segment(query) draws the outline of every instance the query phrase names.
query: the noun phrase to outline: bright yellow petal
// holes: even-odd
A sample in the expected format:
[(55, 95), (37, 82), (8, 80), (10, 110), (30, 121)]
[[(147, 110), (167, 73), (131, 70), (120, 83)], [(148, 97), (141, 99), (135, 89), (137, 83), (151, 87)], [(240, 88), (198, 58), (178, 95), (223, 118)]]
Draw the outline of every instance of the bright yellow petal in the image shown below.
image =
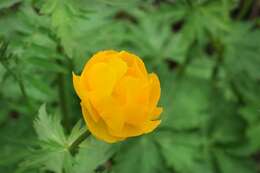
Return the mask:
[(127, 123), (124, 126), (122, 130), (122, 131), (115, 133), (110, 133), (114, 135), (112, 136), (123, 137), (132, 137), (137, 136), (148, 133), (152, 131), (160, 124), (161, 120), (157, 120), (155, 121), (149, 121), (145, 123), (142, 124), (142, 126), (137, 126), (131, 125)]
[(72, 73), (73, 77), (73, 85), (76, 92), (79, 97), (81, 98), (82, 94), (82, 89), (80, 85), (80, 76), (78, 76), (75, 74), (73, 73), (75, 72)]
[(117, 75), (115, 71), (114, 72), (113, 67), (111, 67), (105, 63), (97, 63), (90, 67), (89, 73), (87, 75), (87, 80), (91, 90), (93, 91), (97, 91), (96, 94), (97, 94), (96, 97), (101, 98), (108, 96), (112, 93), (114, 86), (117, 80)]
[(153, 109), (152, 112), (152, 118), (151, 116), (152, 120), (153, 120), (157, 119), (163, 111), (163, 108), (161, 107), (157, 107)]
[(158, 127), (161, 122), (161, 120), (156, 120), (154, 121), (150, 121), (146, 123), (143, 129), (145, 133), (149, 133), (153, 131), (154, 129)]
[(89, 99), (85, 97), (82, 101), (81, 103), (88, 111), (92, 119), (96, 122), (98, 122), (101, 117), (99, 115), (92, 105), (92, 104), (89, 100)]
[(120, 131), (116, 133), (111, 132), (113, 133), (110, 133), (114, 136), (121, 137), (131, 137), (138, 136), (144, 133), (143, 129), (140, 127), (131, 125), (126, 123), (121, 131)]
[(110, 96), (103, 99), (96, 104), (95, 103), (95, 107), (98, 113), (103, 119), (111, 131), (117, 132), (122, 130), (124, 124), (125, 118), (123, 113), (122, 108), (120, 104), (117, 100)]
[(124, 108), (124, 112), (126, 117), (126, 122), (129, 124), (134, 125), (138, 125), (136, 126), (143, 124), (143, 122), (148, 121), (150, 117), (149, 116), (149, 109), (148, 111), (147, 107), (142, 107), (142, 105), (134, 104), (130, 105), (128, 105)]
[(160, 83), (158, 78), (156, 74), (155, 73), (151, 73), (150, 75), (149, 73), (150, 86), (151, 87), (150, 92), (150, 105), (151, 107), (155, 107), (157, 104), (159, 100), (161, 92)]
[(89, 114), (88, 110), (83, 106), (82, 107), (82, 111), (84, 119), (88, 127), (88, 128), (93, 135), (97, 138), (101, 140), (103, 140), (109, 143), (111, 143), (119, 141), (124, 139), (125, 138), (116, 137), (109, 134), (108, 131), (106, 124), (100, 118), (100, 121), (96, 122), (94, 122)]
[(143, 76), (147, 76), (147, 71), (143, 62), (142, 59), (141, 59), (137, 56), (133, 54), (129, 53), (125, 51), (121, 51), (119, 54), (119, 57), (125, 61), (128, 65), (128, 66), (133, 73), (133, 69), (136, 73), (137, 71), (138, 70), (139, 70)]
[(117, 76), (117, 80), (119, 79), (126, 73), (127, 69), (127, 64), (122, 60), (118, 57), (116, 56), (112, 56), (114, 57), (111, 57), (108, 63), (109, 66), (113, 68), (112, 69), (116, 72)]
[(101, 62), (105, 62), (109, 60), (109, 58), (116, 55), (117, 53), (118, 55), (118, 52), (111, 50), (104, 50), (106, 51), (101, 51), (93, 55), (88, 61), (84, 67), (83, 72), (83, 74), (81, 75), (85, 76), (88, 72), (89, 68), (93, 65)]
[(120, 102), (122, 102), (123, 107), (124, 115), (126, 118), (126, 122), (132, 125), (138, 125), (143, 124), (144, 121), (148, 121), (150, 117), (150, 110), (148, 106), (149, 102), (149, 85), (147, 81), (147, 85), (143, 80), (129, 76), (124, 76), (117, 85), (115, 89), (116, 98), (119, 98)]

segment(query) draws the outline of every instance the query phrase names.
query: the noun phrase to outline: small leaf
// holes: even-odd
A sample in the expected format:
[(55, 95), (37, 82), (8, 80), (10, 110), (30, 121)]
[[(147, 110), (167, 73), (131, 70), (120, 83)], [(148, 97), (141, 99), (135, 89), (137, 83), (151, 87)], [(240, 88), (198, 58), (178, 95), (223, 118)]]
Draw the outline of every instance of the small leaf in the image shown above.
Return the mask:
[(60, 123), (60, 118), (57, 116), (49, 116), (46, 111), (46, 106), (44, 105), (42, 105), (39, 110), (38, 118), (34, 121), (34, 127), (38, 136), (40, 140), (45, 142), (52, 141), (57, 142), (57, 143), (62, 145), (64, 144), (66, 139), (63, 130), (63, 128)]
[(165, 168), (155, 143), (154, 142), (151, 138), (146, 137), (142, 137), (142, 138), (130, 140), (123, 144), (122, 148), (118, 151), (116, 158), (116, 163), (117, 163), (113, 169), (115, 172), (126, 173), (138, 172), (143, 173), (149, 173), (168, 172)]
[(105, 164), (106, 161), (114, 154), (113, 145), (102, 142), (97, 140), (92, 137), (90, 137), (81, 144), (80, 147), (79, 151), (75, 159), (75, 164), (73, 167), (73, 172), (82, 173), (94, 173), (94, 172), (101, 164)]

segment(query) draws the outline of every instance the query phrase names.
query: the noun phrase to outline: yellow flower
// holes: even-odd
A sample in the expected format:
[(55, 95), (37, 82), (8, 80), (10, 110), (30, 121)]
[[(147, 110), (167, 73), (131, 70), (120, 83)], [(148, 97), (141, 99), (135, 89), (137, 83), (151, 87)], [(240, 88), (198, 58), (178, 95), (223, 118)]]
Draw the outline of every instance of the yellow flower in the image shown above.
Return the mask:
[(95, 137), (110, 143), (123, 140), (127, 138), (151, 132), (160, 124), (159, 116), (162, 112), (162, 108), (156, 106), (160, 97), (160, 83), (156, 74), (152, 73), (148, 74), (143, 61), (137, 56), (124, 51), (119, 52), (110, 50), (96, 53), (86, 64), (82, 73), (80, 76), (73, 74), (73, 82), (77, 95), (80, 97), (83, 116), (90, 131)]

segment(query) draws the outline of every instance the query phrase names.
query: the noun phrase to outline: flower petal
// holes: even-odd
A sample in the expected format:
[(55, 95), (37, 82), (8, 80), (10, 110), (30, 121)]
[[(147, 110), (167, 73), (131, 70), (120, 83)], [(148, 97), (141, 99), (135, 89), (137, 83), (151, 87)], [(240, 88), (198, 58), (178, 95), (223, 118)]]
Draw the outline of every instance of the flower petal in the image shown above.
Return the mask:
[(153, 109), (152, 112), (152, 120), (154, 120), (158, 118), (163, 111), (163, 108), (161, 107), (157, 107)]
[(137, 72), (139, 71), (143, 76), (147, 76), (147, 71), (143, 62), (142, 59), (141, 59), (137, 56), (133, 54), (129, 53), (125, 51), (122, 51), (119, 53), (119, 57), (125, 61), (132, 72)]
[(161, 122), (161, 120), (156, 120), (154, 121), (150, 121), (146, 123), (143, 129), (145, 133), (149, 133), (153, 131), (154, 129), (158, 127)]
[(96, 97), (100, 99), (104, 97), (109, 96), (112, 92), (117, 79), (117, 75), (115, 71), (109, 66), (105, 63), (97, 63), (90, 67), (87, 80), (91, 90), (93, 91), (97, 91), (96, 94), (97, 94)]
[(113, 67), (113, 70), (116, 72), (117, 76), (117, 80), (118, 80), (126, 73), (127, 69), (127, 64), (122, 60), (118, 57), (114, 57), (116, 56), (112, 57), (111, 57), (108, 63), (109, 66)]
[(80, 84), (80, 76), (77, 76), (74, 72), (72, 73), (73, 77), (73, 85), (76, 92), (79, 97), (81, 98), (82, 94), (83, 96), (82, 91), (83, 91)]
[(131, 125), (126, 123), (125, 125), (124, 123), (124, 126), (122, 130), (115, 133), (112, 132), (111, 134), (118, 137), (131, 137), (138, 136), (144, 133), (143, 129), (140, 127)]
[(88, 127), (88, 128), (93, 135), (97, 138), (105, 141), (109, 143), (111, 143), (122, 140), (125, 138), (117, 137), (113, 136), (108, 133), (108, 130), (106, 124), (100, 119), (97, 123), (93, 121), (86, 108), (82, 105), (82, 111), (84, 119)]
[(113, 131), (118, 132), (122, 130), (124, 124), (125, 118), (120, 104), (117, 100), (110, 96), (103, 99), (94, 105), (98, 113), (103, 119), (111, 131)]
[(151, 107), (155, 107), (157, 104), (159, 100), (161, 93), (160, 83), (158, 78), (156, 74), (155, 73), (151, 73), (150, 75), (149, 73), (150, 87), (151, 85), (150, 94), (150, 105)]

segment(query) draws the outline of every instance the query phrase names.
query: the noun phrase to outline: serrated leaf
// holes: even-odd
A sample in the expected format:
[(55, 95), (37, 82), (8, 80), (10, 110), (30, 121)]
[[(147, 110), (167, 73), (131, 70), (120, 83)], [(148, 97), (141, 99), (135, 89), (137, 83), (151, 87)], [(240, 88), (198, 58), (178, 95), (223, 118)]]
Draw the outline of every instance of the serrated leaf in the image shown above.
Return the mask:
[(207, 110), (209, 102), (208, 98), (209, 96), (209, 86), (206, 80), (186, 76), (182, 79), (178, 79), (174, 82), (172, 90), (173, 95), (169, 103), (168, 107), (165, 114), (167, 113), (163, 126), (165, 126), (177, 129), (189, 129), (196, 128), (200, 127), (203, 122), (208, 118)]
[(80, 19), (79, 16), (83, 17), (85, 15), (80, 13), (82, 12), (78, 9), (76, 7), (72, 1), (64, 0), (49, 0), (44, 3), (42, 7), (41, 12), (45, 14), (51, 15), (51, 20), (52, 26), (58, 37), (60, 38), (62, 46), (64, 47), (66, 53), (70, 58), (75, 53), (74, 50), (77, 46), (77, 43), (73, 34), (73, 28), (78, 19)]
[(257, 172), (255, 168), (254, 170), (254, 164), (250, 160), (246, 160), (246, 158), (242, 159), (241, 158), (237, 158), (228, 154), (221, 150), (216, 150), (215, 153), (216, 158), (219, 165), (219, 169), (220, 173), (235, 173), (233, 172), (240, 173), (255, 173)]
[(34, 168), (40, 168), (44, 170), (55, 171), (53, 172), (62, 173), (64, 169), (67, 173), (72, 167), (72, 157), (69, 151), (69, 147), (67, 143), (65, 135), (63, 131), (63, 128), (60, 123), (60, 118), (57, 116), (51, 116), (47, 114), (45, 105), (42, 105), (39, 110), (38, 116), (34, 123), (34, 127), (40, 141), (39, 146), (41, 148), (33, 150), (30, 156), (21, 165), (21, 170), (25, 169)]
[(157, 136), (157, 140), (161, 148), (162, 153), (165, 158), (167, 165), (175, 170), (179, 173), (184, 173), (188, 172), (199, 173), (203, 171), (203, 172), (208, 173), (213, 173), (213, 171), (210, 164), (207, 163), (205, 156), (202, 149), (203, 140), (202, 136), (199, 135), (195, 133), (186, 134), (184, 133), (171, 133), (159, 132), (160, 136)]
[(260, 61), (259, 57), (260, 51), (260, 39), (255, 39), (260, 37), (260, 31), (258, 30), (253, 30), (252, 32), (253, 27), (252, 25), (244, 23), (232, 23), (232, 31), (226, 35), (225, 34), (223, 39), (226, 46), (225, 57), (226, 57), (225, 64), (227, 69), (231, 74), (232, 75), (237, 75), (241, 73), (245, 72), (253, 79), (259, 79), (260, 74), (259, 70), (260, 66)]
[(46, 111), (46, 106), (44, 105), (42, 105), (39, 110), (38, 118), (34, 121), (34, 127), (38, 136), (41, 141), (46, 141), (44, 142), (52, 141), (62, 145), (64, 144), (66, 140), (63, 130), (63, 128), (60, 123), (61, 119), (57, 116), (49, 116)]
[(149, 137), (143, 137), (138, 139), (130, 141), (129, 141), (122, 146), (121, 150), (118, 151), (116, 158), (116, 163), (117, 163), (113, 169), (115, 172), (126, 173), (138, 172), (147, 173), (167, 172), (165, 168), (163, 166), (162, 160), (155, 144), (153, 140), (148, 138)]
[(7, 8), (13, 5), (22, 1), (23, 0), (1, 0), (0, 5), (0, 9)]
[(79, 151), (75, 159), (75, 163), (73, 167), (73, 172), (82, 173), (94, 173), (97, 168), (102, 164), (106, 164), (104, 163), (114, 154), (113, 145), (102, 142), (90, 137), (81, 144), (80, 147)]

